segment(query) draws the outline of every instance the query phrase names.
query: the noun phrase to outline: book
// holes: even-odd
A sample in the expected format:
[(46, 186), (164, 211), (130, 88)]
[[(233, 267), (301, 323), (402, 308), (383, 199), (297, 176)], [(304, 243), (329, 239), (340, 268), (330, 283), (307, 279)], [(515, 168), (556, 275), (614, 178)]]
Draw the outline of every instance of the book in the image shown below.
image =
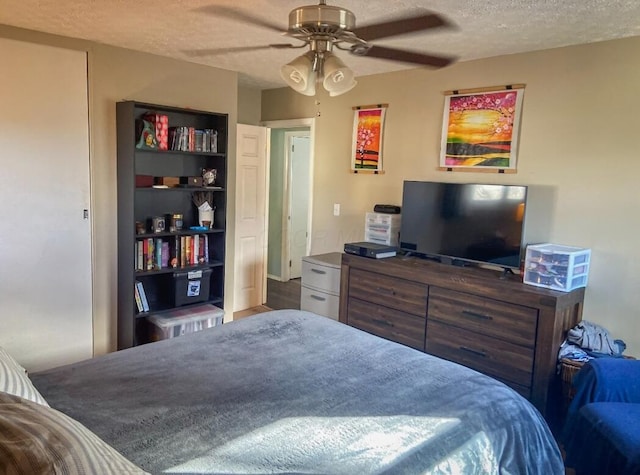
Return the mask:
[(145, 241), (147, 241), (146, 265), (146, 270), (149, 271), (154, 269), (154, 240), (153, 238), (149, 238)]
[(154, 247), (155, 253), (155, 257), (154, 268), (158, 269), (162, 269), (163, 268), (162, 263), (162, 248), (163, 242), (161, 238), (156, 238)]
[(193, 236), (192, 240), (193, 244), (192, 259), (192, 264), (197, 265), (199, 262), (199, 248), (200, 238), (198, 234), (197, 234)]
[(149, 311), (149, 305), (142, 281), (137, 281), (135, 282), (136, 292), (139, 297), (142, 308), (141, 312), (142, 311), (147, 312)]
[(186, 236), (185, 237), (185, 266), (191, 265), (192, 261), (191, 262), (192, 256), (192, 236), (188, 235)]
[(141, 298), (138, 287), (136, 281), (136, 285), (134, 287), (134, 296), (137, 308), (139, 313), (143, 312), (143, 307)]
[(167, 242), (162, 242), (161, 253), (161, 268), (165, 268), (169, 267), (169, 254), (170, 256), (169, 247), (169, 243)]

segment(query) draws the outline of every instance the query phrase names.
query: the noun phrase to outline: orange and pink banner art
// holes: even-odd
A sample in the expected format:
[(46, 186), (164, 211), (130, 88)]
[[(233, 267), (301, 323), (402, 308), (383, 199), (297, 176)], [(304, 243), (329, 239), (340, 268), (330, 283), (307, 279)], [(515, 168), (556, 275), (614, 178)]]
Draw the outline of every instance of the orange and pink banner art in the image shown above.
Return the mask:
[(359, 109), (355, 111), (354, 120), (353, 142), (352, 151), (352, 170), (369, 170), (378, 171), (382, 170), (382, 149), (385, 108), (375, 108), (373, 109)]

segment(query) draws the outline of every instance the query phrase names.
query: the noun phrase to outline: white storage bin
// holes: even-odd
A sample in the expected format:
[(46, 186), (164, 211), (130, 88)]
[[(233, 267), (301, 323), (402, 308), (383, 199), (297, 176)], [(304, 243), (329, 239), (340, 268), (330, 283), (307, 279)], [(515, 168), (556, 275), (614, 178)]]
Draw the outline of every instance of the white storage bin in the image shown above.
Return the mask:
[(527, 284), (567, 292), (587, 285), (591, 250), (588, 249), (547, 243), (527, 246), (523, 281)]
[(219, 325), (223, 324), (224, 310), (212, 305), (201, 305), (203, 306), (193, 307), (175, 310), (162, 314), (148, 316), (146, 318), (149, 323), (149, 341), (155, 341), (167, 339), (199, 331)]
[(365, 218), (365, 241), (384, 245), (397, 246), (400, 227), (401, 214), (391, 214), (368, 212)]

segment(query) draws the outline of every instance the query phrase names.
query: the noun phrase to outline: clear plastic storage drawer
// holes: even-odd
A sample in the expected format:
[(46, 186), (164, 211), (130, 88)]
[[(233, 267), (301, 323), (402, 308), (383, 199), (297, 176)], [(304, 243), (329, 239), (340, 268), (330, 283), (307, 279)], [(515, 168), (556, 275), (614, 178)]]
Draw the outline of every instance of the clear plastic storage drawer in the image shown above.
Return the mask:
[(523, 281), (527, 284), (567, 292), (587, 285), (591, 250), (589, 249), (553, 244), (540, 244), (527, 246)]

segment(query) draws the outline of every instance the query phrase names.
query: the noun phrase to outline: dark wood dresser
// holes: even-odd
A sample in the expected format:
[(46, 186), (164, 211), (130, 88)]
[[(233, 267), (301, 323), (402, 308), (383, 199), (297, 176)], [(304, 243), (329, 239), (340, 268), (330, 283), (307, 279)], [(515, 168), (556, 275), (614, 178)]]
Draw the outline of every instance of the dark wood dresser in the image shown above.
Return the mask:
[(548, 290), (523, 284), (518, 276), (511, 275), (502, 280), (500, 272), (476, 267), (459, 267), (422, 259), (397, 257), (377, 260), (343, 253), (342, 259), (339, 321), (362, 330), (464, 365), (502, 381), (530, 400), (545, 415), (556, 410), (551, 405), (550, 387), (556, 379), (557, 354), (566, 332), (581, 320), (584, 292), (583, 287), (568, 293)]

